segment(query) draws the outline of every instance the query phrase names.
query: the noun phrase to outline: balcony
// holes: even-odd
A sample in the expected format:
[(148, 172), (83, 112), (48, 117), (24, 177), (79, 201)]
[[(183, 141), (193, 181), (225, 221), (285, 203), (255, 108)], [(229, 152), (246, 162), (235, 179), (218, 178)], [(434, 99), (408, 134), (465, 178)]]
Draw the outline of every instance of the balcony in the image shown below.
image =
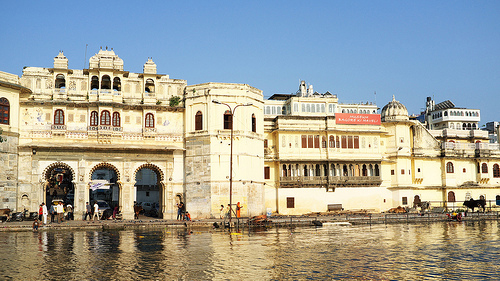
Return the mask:
[(382, 183), (381, 176), (300, 176), (296, 177), (280, 177), (280, 188), (298, 188), (302, 187), (306, 188), (311, 187), (323, 187), (329, 189), (333, 189), (336, 187), (352, 187), (359, 186), (357, 187), (372, 186), (378, 186)]
[(473, 143), (464, 143), (456, 142), (458, 143), (450, 142), (443, 142), (441, 145), (442, 151), (442, 155), (445, 156), (454, 156), (467, 157), (471, 157), (475, 156), (476, 145)]
[(66, 133), (66, 125), (53, 125), (52, 124), (51, 129), (52, 136), (64, 136)]
[(477, 143), (475, 144), (476, 150), (476, 157), (483, 157), (496, 156), (500, 155), (500, 145), (497, 143)]
[(155, 138), (157, 134), (156, 132), (157, 132), (156, 128), (143, 128), (143, 137), (146, 138)]

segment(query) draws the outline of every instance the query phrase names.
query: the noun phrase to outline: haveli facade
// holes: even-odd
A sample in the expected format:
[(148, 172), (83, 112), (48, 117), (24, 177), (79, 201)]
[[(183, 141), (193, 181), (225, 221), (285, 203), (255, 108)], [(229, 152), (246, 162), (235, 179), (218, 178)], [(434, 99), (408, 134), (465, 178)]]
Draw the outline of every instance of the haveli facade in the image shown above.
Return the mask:
[[(243, 206), (242, 215), (249, 216), (272, 212), (287, 215), (342, 209), (383, 211), (396, 206), (413, 206), (421, 201), (444, 202), (449, 207), (460, 206), (458, 202), (471, 198), (496, 199), (500, 194), (500, 150), (497, 144), (488, 143), (488, 134), (473, 128), (447, 128), (440, 130), (429, 130), (420, 122), (409, 118), (405, 106), (393, 99), (380, 111), (374, 103), (339, 103), (337, 96), (330, 93), (318, 94), (302, 81), (296, 94), (277, 94), (265, 101), (261, 91), (246, 84), (214, 83), (187, 85), (186, 81), (156, 73), (156, 66), (150, 58), (144, 65), (143, 73), (131, 73), (123, 69), (123, 61), (112, 51), (105, 48), (89, 59), (89, 69), (78, 70), (68, 69), (68, 59), (61, 53), (55, 57), (53, 68), (26, 67), (21, 78), (7, 73), (0, 73), (1, 136), (8, 140), (0, 144), (1, 159), (4, 167), (0, 173), (1, 208), (37, 210), (39, 204), (61, 198), (75, 206), (77, 220), (81, 219), (86, 203), (97, 198), (96, 183), (104, 177), (109, 189), (106, 199), (110, 204), (119, 206), (125, 218), (132, 218), (134, 202), (152, 195), (152, 200), (159, 204), (161, 218), (175, 218), (178, 201), (184, 201), (193, 218), (219, 217), (219, 208), (228, 204), (231, 189), (233, 203), (240, 202)], [(153, 176), (148, 184), (142, 178), (146, 168)]]

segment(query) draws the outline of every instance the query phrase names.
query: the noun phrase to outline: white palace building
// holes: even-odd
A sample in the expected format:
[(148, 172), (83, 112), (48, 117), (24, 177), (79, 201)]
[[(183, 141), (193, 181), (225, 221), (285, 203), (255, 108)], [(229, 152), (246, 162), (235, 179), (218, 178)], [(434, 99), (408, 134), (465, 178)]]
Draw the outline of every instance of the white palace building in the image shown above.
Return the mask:
[(88, 69), (68, 69), (68, 60), (62, 52), (57, 55), (51, 68), (25, 67), (22, 77), (0, 71), (0, 162), (0, 208), (37, 211), (40, 203), (60, 200), (75, 206), (75, 219), (82, 219), (86, 202), (105, 200), (111, 207), (118, 206), (126, 219), (132, 218), (134, 202), (147, 202), (158, 206), (160, 218), (171, 219), (176, 217), (178, 202), (183, 201), (193, 218), (219, 217), (220, 206), (238, 202), (243, 206), (242, 216), (254, 216), (270, 212), (285, 215), (295, 215), (332, 210), (365, 210), (380, 212), (397, 206), (414, 207), (427, 200), (431, 205), (458, 208), (465, 200), (485, 198), (493, 206), (500, 197), (500, 151), (498, 143), (488, 143), (488, 133), (478, 129), (479, 111), (457, 108), (449, 101), (436, 106), (429, 100), (424, 123), (409, 118), (406, 107), (393, 98), (381, 110), (373, 103), (341, 103), (335, 94), (314, 92), (313, 87), (302, 81), (297, 92), (292, 94), (276, 94), (264, 101), (262, 91), (246, 84), (212, 83), (188, 85), (186, 80), (176, 79), (157, 73), (156, 65), (150, 58), (145, 62), (142, 74), (124, 70), (124, 63), (113, 51), (106, 48), (90, 58)]

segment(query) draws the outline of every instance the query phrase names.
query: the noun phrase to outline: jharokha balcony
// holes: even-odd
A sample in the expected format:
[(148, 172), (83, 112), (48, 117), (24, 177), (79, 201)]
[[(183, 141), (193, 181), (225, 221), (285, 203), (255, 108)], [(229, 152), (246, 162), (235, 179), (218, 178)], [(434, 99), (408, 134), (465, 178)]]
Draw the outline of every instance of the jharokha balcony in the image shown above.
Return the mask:
[(324, 188), (334, 191), (335, 187), (357, 187), (378, 186), (382, 183), (381, 176), (293, 176), (289, 177), (280, 177), (280, 188), (298, 188), (305, 187), (303, 188), (317, 187)]

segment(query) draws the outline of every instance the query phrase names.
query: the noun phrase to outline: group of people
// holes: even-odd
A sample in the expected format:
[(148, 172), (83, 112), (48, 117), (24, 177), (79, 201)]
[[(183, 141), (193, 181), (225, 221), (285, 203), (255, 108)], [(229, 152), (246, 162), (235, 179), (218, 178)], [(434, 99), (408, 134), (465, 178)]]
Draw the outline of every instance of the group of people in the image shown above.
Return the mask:
[(63, 202), (55, 202), (51, 206), (49, 211), (45, 203), (40, 204), (38, 214), (38, 220), (44, 224), (47, 224), (47, 218), (50, 213), (51, 217), (51, 223), (57, 222), (59, 223), (64, 221), (64, 215), (66, 212), (66, 220), (74, 220), (74, 214), (72, 205), (68, 204), (64, 206)]
[[(231, 205), (229, 203), (226, 208), (222, 205), (221, 204), (220, 211), (220, 219), (229, 218), (232, 211)], [(240, 218), (241, 216), (241, 209), (244, 207), (239, 203), (241, 202), (237, 202), (236, 206), (236, 210), (235, 217)]]
[(46, 204), (44, 202), (39, 205), (38, 218), (35, 218), (33, 225), (33, 230), (37, 231), (40, 224), (46, 225), (47, 223), (48, 216), (50, 213), (51, 219), (50, 224), (55, 222), (60, 223), (64, 221), (64, 215), (66, 212), (66, 220), (74, 220), (73, 208), (71, 204), (64, 206), (63, 202), (54, 202), (51, 206), (49, 211)]
[(177, 216), (177, 220), (180, 220), (185, 221), (183, 220), (189, 221), (191, 220), (191, 216), (190, 215), (188, 211), (187, 213), (185, 206), (183, 202), (182, 201), (177, 204), (178, 209)]

